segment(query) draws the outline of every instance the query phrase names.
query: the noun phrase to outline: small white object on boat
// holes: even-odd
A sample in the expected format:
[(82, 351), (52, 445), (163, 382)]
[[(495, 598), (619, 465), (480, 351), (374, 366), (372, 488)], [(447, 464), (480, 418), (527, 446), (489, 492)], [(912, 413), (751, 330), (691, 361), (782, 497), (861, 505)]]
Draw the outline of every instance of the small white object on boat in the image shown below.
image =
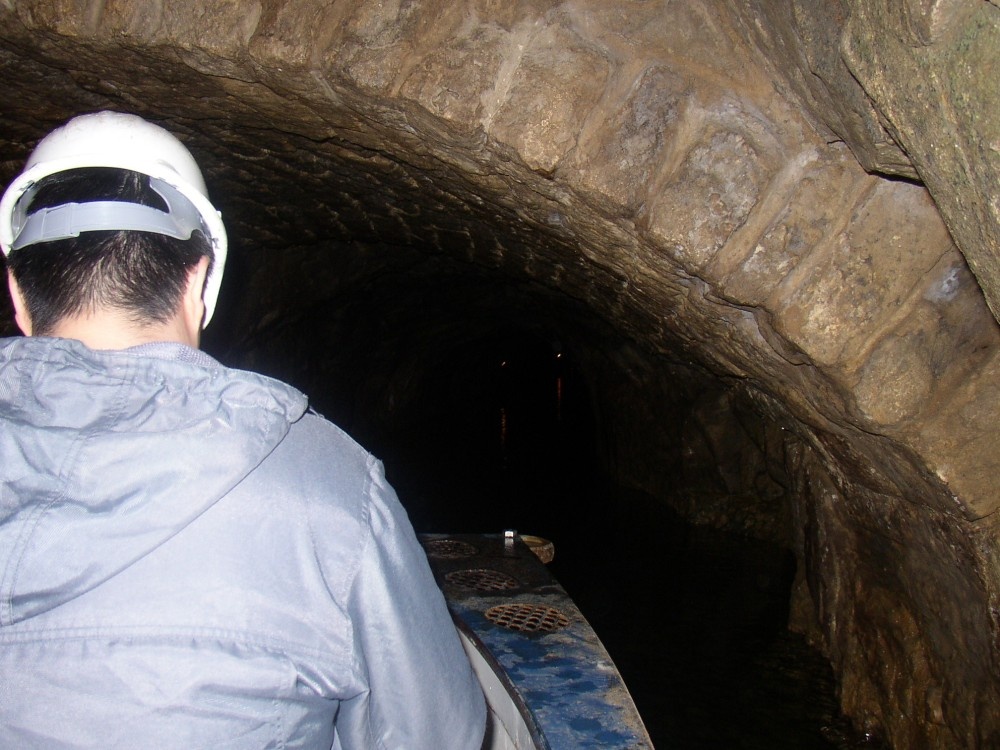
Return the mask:
[(618, 670), (597, 635), (568, 595), (541, 562), (553, 559), (554, 550), (550, 541), (509, 532), (502, 534), (421, 535), (421, 541), (456, 622), (464, 646), (487, 699), (493, 725), (488, 750), (652, 750), (652, 743)]

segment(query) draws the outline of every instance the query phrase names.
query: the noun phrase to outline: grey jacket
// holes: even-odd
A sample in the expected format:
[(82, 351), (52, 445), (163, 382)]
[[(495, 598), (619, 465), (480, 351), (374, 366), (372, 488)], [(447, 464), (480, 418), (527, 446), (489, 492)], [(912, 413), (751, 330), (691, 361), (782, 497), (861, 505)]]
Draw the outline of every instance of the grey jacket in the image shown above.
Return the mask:
[(483, 699), (419, 544), (379, 462), (332, 424), (309, 412), (304, 395), (269, 378), (225, 368), (204, 354), (180, 345), (158, 344), (117, 352), (95, 352), (70, 339), (20, 338), (0, 342), (0, 748), (301, 748), (479, 748), (485, 722)]

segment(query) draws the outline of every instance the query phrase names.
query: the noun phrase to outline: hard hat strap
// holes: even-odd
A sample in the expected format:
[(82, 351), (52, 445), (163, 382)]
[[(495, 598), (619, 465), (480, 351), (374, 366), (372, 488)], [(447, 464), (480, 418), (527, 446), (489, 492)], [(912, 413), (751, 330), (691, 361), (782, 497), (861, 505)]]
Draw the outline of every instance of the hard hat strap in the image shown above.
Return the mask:
[(82, 232), (109, 230), (128, 230), (155, 233), (179, 239), (189, 239), (195, 229), (205, 230), (200, 214), (193, 204), (178, 191), (161, 180), (151, 179), (150, 185), (167, 203), (168, 211), (133, 203), (114, 201), (99, 201), (83, 203), (70, 203), (39, 210), (14, 222), (16, 237), (10, 248), (15, 250), (34, 244), (78, 237)]

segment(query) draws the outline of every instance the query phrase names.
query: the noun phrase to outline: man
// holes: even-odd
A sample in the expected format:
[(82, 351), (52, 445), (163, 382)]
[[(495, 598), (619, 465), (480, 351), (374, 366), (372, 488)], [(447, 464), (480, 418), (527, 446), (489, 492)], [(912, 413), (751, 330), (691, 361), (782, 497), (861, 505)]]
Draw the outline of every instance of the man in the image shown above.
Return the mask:
[(0, 747), (7, 748), (415, 748), (479, 748), (486, 722), (484, 701), (418, 542), (377, 461), (330, 423), (307, 411), (306, 397), (280, 382), (222, 366), (195, 348), (215, 306), (226, 253), (225, 229), (207, 197), (199, 168), (183, 145), (165, 130), (134, 116), (105, 112), (76, 118), (42, 140), (0, 202), (0, 235), (18, 325), (27, 336), (0, 341)]

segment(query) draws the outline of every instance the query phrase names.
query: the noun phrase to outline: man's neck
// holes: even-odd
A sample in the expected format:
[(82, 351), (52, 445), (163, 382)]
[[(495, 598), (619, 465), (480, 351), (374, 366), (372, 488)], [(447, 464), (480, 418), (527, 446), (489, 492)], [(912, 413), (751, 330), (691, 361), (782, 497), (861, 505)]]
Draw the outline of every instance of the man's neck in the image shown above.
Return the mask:
[(192, 337), (189, 331), (178, 318), (162, 323), (155, 322), (147, 325), (139, 325), (122, 313), (114, 310), (103, 310), (86, 316), (77, 316), (60, 320), (48, 334), (52, 336), (79, 340), (89, 348), (97, 350), (120, 350), (147, 343), (162, 342), (170, 342), (179, 343), (198, 348), (200, 335), (196, 332)]

